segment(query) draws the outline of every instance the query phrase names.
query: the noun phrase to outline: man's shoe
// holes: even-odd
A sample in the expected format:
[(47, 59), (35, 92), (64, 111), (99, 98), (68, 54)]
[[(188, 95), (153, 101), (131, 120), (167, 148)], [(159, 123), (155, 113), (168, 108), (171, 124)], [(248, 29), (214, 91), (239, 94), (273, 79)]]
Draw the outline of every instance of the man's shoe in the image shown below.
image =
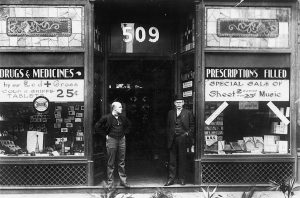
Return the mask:
[(185, 185), (185, 180), (183, 179), (181, 179), (180, 182), (181, 185)]
[(127, 183), (122, 182), (119, 184), (125, 188), (130, 188), (130, 185), (126, 182)]
[(174, 184), (174, 180), (173, 179), (169, 179), (165, 184), (164, 186), (169, 186)]

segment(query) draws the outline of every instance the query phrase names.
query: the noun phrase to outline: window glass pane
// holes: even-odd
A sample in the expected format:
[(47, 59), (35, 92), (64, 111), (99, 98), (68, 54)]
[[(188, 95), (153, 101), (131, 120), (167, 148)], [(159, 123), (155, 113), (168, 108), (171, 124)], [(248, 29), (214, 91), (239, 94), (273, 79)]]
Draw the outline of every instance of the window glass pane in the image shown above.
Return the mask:
[[(3, 63), (0, 66), (0, 155), (5, 156), (83, 156), (84, 154), (84, 70), (83, 65), (79, 63), (73, 64), (72, 58), (75, 60), (82, 60), (83, 54), (72, 54), (69, 56), (66, 54), (57, 55), (51, 54), (42, 54), (36, 55), (40, 58), (30, 58), (33, 54), (27, 54), (29, 57), (24, 54), (11, 53), (11, 54), (0, 55), (11, 62)], [(15, 62), (14, 59), (23, 59), (27, 64), (21, 65), (9, 64)], [(53, 57), (56, 57), (56, 61), (50, 62)], [(56, 63), (54, 66), (50, 63)]]
[(221, 155), (234, 154), (286, 154), (290, 152), (289, 136), (290, 132), (290, 99), (289, 88), (290, 72), (289, 68), (274, 68), (267, 67), (263, 68), (247, 67), (243, 68), (231, 67), (206, 67), (205, 72), (205, 122), (204, 131), (205, 143), (204, 154), (217, 154)]
[[(205, 124), (204, 130), (205, 136), (205, 154), (269, 154), (280, 153), (285, 154), (289, 152), (289, 130), (290, 132), (289, 124), (285, 124), (268, 106), (268, 102), (256, 102), (227, 102), (228, 105), (212, 122)], [(221, 108), (223, 103), (217, 102), (205, 102), (205, 120), (207, 121), (217, 111), (219, 107)], [(274, 104), (285, 117), (289, 118), (289, 102), (274, 102)]]
[(291, 12), (291, 8), (259, 7), (206, 7), (205, 31), (206, 41), (206, 47), (220, 48), (225, 47), (245, 49), (245, 48), (252, 49), (269, 49), (288, 48), (291, 46), (289, 42), (290, 36), (289, 32), (290, 26)]
[(11, 103), (8, 102), (4, 103), (0, 103), (0, 128), (1, 154), (7, 156), (42, 156), (65, 155), (83, 155), (84, 150), (83, 133), (84, 135), (83, 120), (83, 102), (63, 103), (50, 102), (48, 110), (44, 112), (37, 112), (32, 103), (31, 102), (21, 103)]

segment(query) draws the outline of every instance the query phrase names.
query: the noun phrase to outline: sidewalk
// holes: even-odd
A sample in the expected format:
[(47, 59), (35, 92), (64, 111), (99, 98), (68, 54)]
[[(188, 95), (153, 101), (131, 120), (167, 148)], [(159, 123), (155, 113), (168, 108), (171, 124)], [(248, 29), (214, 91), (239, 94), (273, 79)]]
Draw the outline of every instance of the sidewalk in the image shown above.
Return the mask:
[[(106, 193), (107, 189), (103, 187), (103, 184), (98, 186), (56, 187), (0, 187), (0, 198), (108, 198)], [(116, 186), (117, 197), (116, 195), (111, 198), (151, 198), (151, 196), (158, 192), (163, 192), (164, 195), (170, 195), (168, 196), (153, 196), (153, 198), (208, 198), (201, 192), (201, 186), (193, 185), (187, 185), (183, 186), (175, 184), (175, 185), (165, 187), (161, 185), (150, 185), (146, 186), (144, 182), (143, 185), (134, 185), (129, 189), (125, 189), (124, 187)], [(219, 186), (215, 194), (212, 198), (241, 198), (244, 191), (248, 192), (251, 186)], [(285, 198), (281, 191), (271, 191), (265, 186), (258, 186), (254, 186), (256, 190), (251, 198)], [(300, 198), (300, 189), (297, 189), (294, 196), (289, 198)], [(210, 193), (213, 190), (214, 186), (210, 186), (209, 189)], [(299, 181), (293, 186), (300, 186)]]
[[(33, 194), (29, 193), (25, 194), (1, 194), (0, 192), (0, 197), (3, 198), (106, 198), (106, 196), (102, 194), (93, 192), (91, 193), (85, 192), (87, 193), (71, 193), (73, 192), (65, 193), (53, 193), (55, 192), (48, 193), (42, 192), (44, 193), (37, 193)], [(277, 191), (256, 191), (253, 196), (252, 198), (284, 198), (283, 194), (281, 192)], [(203, 193), (195, 192), (186, 192), (184, 193), (172, 193), (173, 197), (174, 198), (204, 198)], [(116, 198), (149, 198), (154, 194), (148, 193), (140, 193), (130, 194), (130, 190), (129, 189), (129, 193), (122, 193), (117, 195)], [(241, 198), (243, 192), (217, 192), (214, 197), (220, 195), (224, 198)], [(300, 191), (297, 191), (293, 197), (294, 198), (299, 198), (300, 196)]]

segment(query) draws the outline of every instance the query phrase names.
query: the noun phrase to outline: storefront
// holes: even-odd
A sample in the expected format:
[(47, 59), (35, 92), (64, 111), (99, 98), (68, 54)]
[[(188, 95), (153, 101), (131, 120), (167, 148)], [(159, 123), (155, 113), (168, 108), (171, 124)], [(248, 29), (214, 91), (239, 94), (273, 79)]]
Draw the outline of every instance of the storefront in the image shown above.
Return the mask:
[(292, 3), (283, 5), (271, 1), (268, 6), (254, 3), (248, 4), (243, 2), (243, 6), (231, 7), (220, 4), (206, 3), (204, 7), (198, 6), (199, 18), (204, 18), (195, 30), (200, 30), (203, 40), (198, 40), (201, 44), (200, 48), (196, 48), (198, 60), (197, 65), (201, 68), (198, 73), (200, 84), (198, 90), (199, 105), (198, 110), (200, 119), (199, 128), (202, 132), (198, 133), (201, 143), (197, 149), (200, 149), (198, 171), (202, 173), (197, 180), (201, 183), (225, 183), (229, 184), (246, 183), (266, 183), (272, 180), (285, 180), (295, 174), (296, 146), (296, 114), (292, 109), (296, 109), (297, 87), (297, 71), (295, 37), (296, 17)]
[(88, 27), (91, 23), (91, 4), (86, 1), (51, 1), (47, 2), (27, 1), (22, 2), (16, 1), (2, 1), (0, 10), (1, 14), (1, 56), (1, 122), (1, 185), (8, 186), (21, 186), (50, 185), (54, 186), (73, 185), (92, 185), (92, 181), (88, 176), (91, 171), (92, 163), (90, 153), (92, 124), (91, 119), (93, 115), (91, 111), (84, 110), (93, 108), (92, 102), (94, 98), (86, 96), (93, 94), (91, 88), (94, 84), (88, 80), (92, 73), (88, 66), (92, 64), (89, 45), (91, 31)]
[(2, 1), (0, 7), (0, 158), (0, 186), (87, 186), (98, 185), (105, 177), (105, 140), (93, 130), (93, 125), (101, 116), (109, 111), (109, 104), (116, 99), (124, 104), (126, 114), (134, 123), (132, 132), (128, 139), (127, 160), (128, 176), (140, 179), (148, 177), (156, 181), (166, 180), (165, 163), (168, 159), (165, 147), (165, 121), (168, 110), (172, 107), (172, 95), (182, 93), (187, 108), (195, 115), (196, 134), (188, 148), (188, 184), (213, 184), (228, 185), (265, 184), (272, 180), (281, 180), (297, 175), (297, 149), (300, 145), (297, 139), (298, 124), (299, 72), (297, 56), (298, 52), (298, 1), (256, 1), (237, 3), (230, 1), (167, 1), (162, 0), (141, 2), (137, 1), (125, 2), (120, 0), (110, 1), (67, 0), (43, 1), (28, 0), (24, 1)]

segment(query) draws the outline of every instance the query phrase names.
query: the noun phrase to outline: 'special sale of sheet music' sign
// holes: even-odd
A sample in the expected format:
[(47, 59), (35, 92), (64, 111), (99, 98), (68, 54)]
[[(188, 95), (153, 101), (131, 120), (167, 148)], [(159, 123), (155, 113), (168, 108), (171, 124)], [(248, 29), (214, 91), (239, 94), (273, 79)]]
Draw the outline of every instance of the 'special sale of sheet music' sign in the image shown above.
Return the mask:
[(205, 67), (205, 100), (208, 101), (289, 101), (289, 83), (290, 75), (289, 68), (225, 68)]
[(84, 101), (84, 67), (44, 68), (40, 67), (22, 68), (5, 68), (1, 67), (0, 70), (0, 94), (1, 92), (0, 102), (32, 102), (36, 97), (43, 96), (49, 99), (49, 101), (56, 102), (79, 102)]

